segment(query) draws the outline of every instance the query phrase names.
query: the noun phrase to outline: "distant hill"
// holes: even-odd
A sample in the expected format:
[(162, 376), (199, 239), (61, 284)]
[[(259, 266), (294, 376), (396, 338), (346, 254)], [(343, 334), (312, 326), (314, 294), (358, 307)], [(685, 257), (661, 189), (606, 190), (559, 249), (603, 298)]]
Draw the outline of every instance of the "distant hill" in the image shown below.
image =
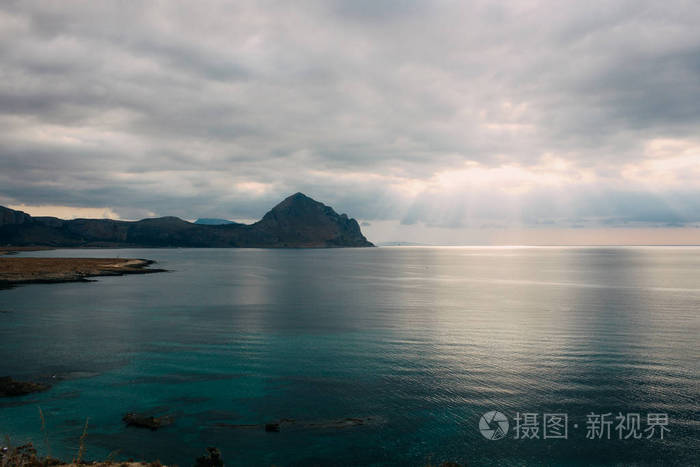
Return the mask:
[(429, 244), (418, 243), (414, 242), (402, 241), (388, 241), (386, 242), (381, 242), (376, 245), (379, 246), (429, 246)]
[(194, 223), (194, 224), (203, 225), (218, 225), (239, 224), (236, 222), (224, 219), (214, 218), (198, 218)]
[(337, 214), (332, 208), (314, 200), (301, 193), (290, 196), (273, 208), (259, 221), (250, 225), (234, 223), (217, 225), (191, 223), (175, 217), (154, 218), (137, 221), (119, 221), (107, 219), (86, 219), (64, 220), (52, 217), (33, 217), (25, 213), (0, 206), (0, 244), (9, 246), (98, 247), (138, 246), (143, 247), (252, 247), (275, 248), (362, 247), (375, 246), (362, 235), (358, 222), (344, 214)]

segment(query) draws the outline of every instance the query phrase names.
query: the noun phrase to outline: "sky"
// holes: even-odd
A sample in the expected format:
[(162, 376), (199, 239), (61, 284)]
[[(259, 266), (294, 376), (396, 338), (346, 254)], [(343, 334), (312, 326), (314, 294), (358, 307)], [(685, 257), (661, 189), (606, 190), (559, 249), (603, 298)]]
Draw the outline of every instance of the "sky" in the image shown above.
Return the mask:
[(172, 214), (186, 219), (216, 217), (253, 222), (287, 195), (300, 191), (358, 219), (369, 240), (435, 244), (700, 243), (700, 3), (696, 1), (411, 1), (407, 0), (182, 2), (70, 1), (7, 1), (0, 2), (0, 204), (38, 215), (134, 219)]

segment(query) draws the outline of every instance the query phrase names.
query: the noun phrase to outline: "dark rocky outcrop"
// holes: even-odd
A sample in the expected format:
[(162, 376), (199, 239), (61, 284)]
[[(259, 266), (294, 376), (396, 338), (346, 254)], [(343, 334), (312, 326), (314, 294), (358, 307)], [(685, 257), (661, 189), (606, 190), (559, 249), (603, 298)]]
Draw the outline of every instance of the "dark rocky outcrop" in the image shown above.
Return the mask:
[(207, 225), (191, 223), (175, 217), (154, 218), (131, 222), (106, 219), (85, 219), (65, 220), (49, 217), (32, 217), (22, 212), (0, 207), (0, 245), (24, 246), (81, 247), (135, 247), (247, 247), (280, 248), (357, 247), (373, 246), (362, 234), (358, 222), (344, 214), (338, 214), (331, 208), (300, 193), (296, 193), (278, 204), (259, 221), (250, 225), (236, 223), (220, 225)]
[(42, 391), (49, 389), (50, 386), (45, 384), (35, 382), (23, 381), (16, 381), (11, 378), (12, 377), (7, 376), (3, 377), (0, 377), (0, 397), (9, 397), (20, 396)]
[(154, 431), (162, 427), (169, 425), (173, 423), (172, 417), (167, 416), (157, 417), (150, 415), (144, 415), (133, 413), (128, 413), (123, 416), (122, 420), (127, 424), (125, 425), (141, 428), (147, 428)]

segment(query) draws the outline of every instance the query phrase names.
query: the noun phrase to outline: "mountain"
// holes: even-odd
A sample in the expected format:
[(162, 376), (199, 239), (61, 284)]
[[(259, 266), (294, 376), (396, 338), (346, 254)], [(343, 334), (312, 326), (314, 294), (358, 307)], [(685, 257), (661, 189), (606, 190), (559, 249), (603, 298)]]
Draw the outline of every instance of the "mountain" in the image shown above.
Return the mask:
[(368, 247), (373, 246), (362, 234), (358, 222), (344, 214), (337, 214), (332, 208), (314, 200), (301, 193), (296, 193), (272, 208), (260, 221), (249, 225), (236, 223), (217, 225), (191, 223), (175, 217), (150, 218), (137, 221), (118, 221), (107, 219), (84, 219), (64, 220), (53, 217), (33, 217), (20, 211), (0, 207), (0, 245), (15, 246), (92, 247), (240, 247), (285, 248), (354, 247)]
[(220, 225), (235, 224), (239, 224), (236, 222), (224, 219), (214, 218), (198, 218), (194, 223), (194, 224), (205, 225)]
[(320, 237), (325, 240), (325, 246), (372, 246), (363, 236), (359, 225), (355, 219), (348, 218), (346, 214), (337, 214), (332, 208), (314, 200), (301, 193), (297, 193), (284, 200), (264, 215), (262, 219), (251, 226), (266, 235), (275, 237), (280, 242), (286, 245), (307, 246), (314, 246)]
[(430, 244), (418, 243), (414, 242), (402, 241), (387, 241), (378, 243), (377, 242), (377, 246), (387, 247), (392, 246), (431, 246)]

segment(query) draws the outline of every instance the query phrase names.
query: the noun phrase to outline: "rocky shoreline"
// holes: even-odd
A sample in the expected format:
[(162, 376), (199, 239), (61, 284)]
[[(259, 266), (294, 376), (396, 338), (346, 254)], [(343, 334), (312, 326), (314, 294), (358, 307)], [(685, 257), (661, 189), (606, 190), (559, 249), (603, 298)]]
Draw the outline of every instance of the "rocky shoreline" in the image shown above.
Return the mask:
[(166, 271), (162, 269), (148, 267), (155, 261), (142, 259), (106, 258), (48, 258), (0, 257), (0, 287), (10, 287), (18, 284), (39, 283), (52, 283), (86, 281), (93, 277), (106, 276), (118, 276), (130, 274), (146, 274)]

